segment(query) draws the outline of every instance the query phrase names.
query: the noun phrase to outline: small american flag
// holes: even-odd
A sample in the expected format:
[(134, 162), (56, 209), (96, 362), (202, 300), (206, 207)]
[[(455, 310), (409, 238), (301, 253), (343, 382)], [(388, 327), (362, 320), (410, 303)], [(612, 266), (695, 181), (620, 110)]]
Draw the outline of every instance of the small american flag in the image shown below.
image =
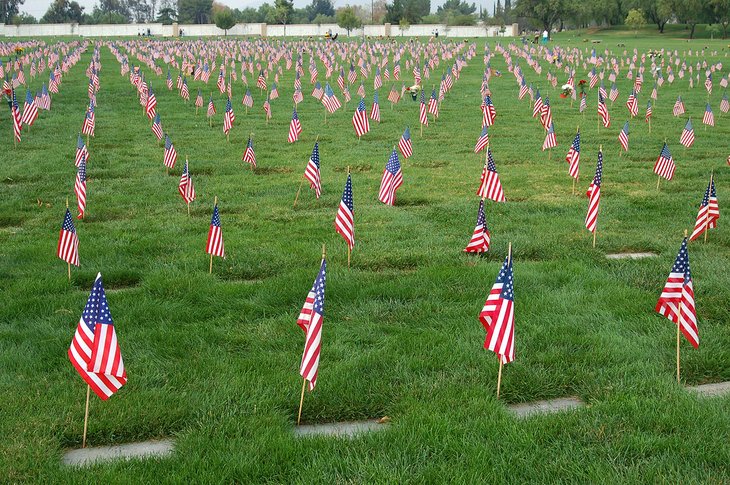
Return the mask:
[(656, 162), (653, 170), (655, 174), (668, 180), (671, 180), (674, 174), (676, 167), (666, 143), (665, 142), (658, 158)]
[(715, 188), (714, 179), (712, 176), (701, 203), (696, 220), (694, 229), (690, 237), (690, 241), (694, 240), (707, 230), (715, 227), (720, 216), (719, 207)]
[(181, 97), (187, 101), (190, 99), (189, 91), (186, 79), (184, 77), (180, 93)]
[(86, 191), (87, 185), (86, 180), (86, 162), (83, 156), (79, 165), (75, 181), (74, 191), (77, 198), (78, 215), (77, 218), (81, 220), (84, 216), (86, 205)]
[(82, 127), (82, 133), (87, 135), (94, 136), (95, 126), (95, 110), (93, 102), (91, 102), (87, 110)]
[(709, 103), (708, 104), (707, 102), (705, 111), (703, 117), (703, 124), (711, 126), (714, 126), (714, 115), (712, 111), (711, 107)]
[(481, 151), (489, 145), (489, 140), (488, 127), (483, 125), (481, 133), (477, 140), (475, 145), (474, 152), (477, 153)]
[(354, 211), (351, 174), (348, 173), (348, 177), (346, 183), (339, 208), (336, 215), (335, 223), (335, 231), (343, 237), (351, 251), (354, 247), (355, 242), (354, 235)]
[(537, 117), (538, 115), (542, 113), (543, 102), (539, 89), (537, 89), (536, 92), (535, 96), (535, 100), (533, 110), (533, 115), (532, 113), (533, 118)]
[(202, 107), (204, 103), (204, 101), (202, 95), (202, 91), (199, 87), (198, 92), (195, 102), (195, 107), (198, 108)]
[(580, 150), (580, 131), (578, 131), (566, 156), (566, 160), (569, 164), (569, 175), (575, 179), (577, 179), (579, 174)]
[(323, 257), (320, 270), (306, 298), (297, 320), (297, 324), (305, 333), (305, 346), (300, 367), (300, 375), (309, 382), (310, 392), (314, 389), (317, 379), (321, 344), (322, 328), (324, 313), (324, 308), (326, 277), (326, 261)]
[(542, 147), (542, 151), (555, 147), (557, 145), (555, 132), (554, 127), (554, 123), (553, 125), (552, 121), (546, 133), (546, 136)]
[(409, 127), (406, 128), (400, 140), (399, 141), (398, 146), (402, 156), (406, 159), (411, 157), (413, 153), (413, 149), (412, 144)]
[(215, 113), (216, 115), (216, 110), (213, 99), (211, 93), (208, 104), (207, 109), (207, 117), (212, 117)]
[(127, 376), (114, 326), (103, 287), (101, 273), (98, 273), (89, 297), (78, 324), (68, 352), (70, 361), (79, 374), (99, 398), (106, 400), (127, 382)]
[(632, 90), (626, 103), (626, 105), (628, 109), (631, 116), (632, 117), (636, 116), (638, 113), (638, 102), (637, 100), (635, 91)]
[(477, 194), (480, 197), (489, 199), (498, 202), (505, 202), (506, 200), (505, 196), (492, 154), (491, 149), (487, 146), (487, 160), (482, 171), (480, 185)]
[(223, 130), (226, 135), (228, 135), (230, 131), (233, 126), (235, 119), (235, 114), (233, 110), (232, 105), (230, 98), (228, 97), (225, 111), (224, 118)]
[(342, 106), (337, 98), (330, 85), (326, 83), (324, 94), (321, 100), (325, 107), (329, 113), (333, 113)]
[(265, 116), (267, 120), (272, 118), (272, 112), (269, 98), (267, 97), (262, 107), (265, 113)]
[(376, 67), (375, 75), (374, 80), (374, 90), (376, 90), (382, 87), (382, 79), (380, 69), (379, 67)]
[(376, 90), (374, 93), (373, 100), (373, 104), (371, 107), (370, 119), (371, 119), (380, 123), (380, 117), (379, 100), (378, 93)]
[(356, 135), (359, 137), (369, 132), (370, 128), (366, 110), (364, 100), (365, 99), (361, 98), (359, 103), (353, 116), (352, 121)]
[(247, 106), (245, 107), (252, 108), (253, 106), (253, 99), (249, 89), (247, 89), (245, 94), (242, 100), (242, 105)]
[(304, 173), (304, 178), (310, 182), (310, 188), (315, 189), (316, 198), (319, 199), (321, 192), (320, 165), (320, 160), (318, 144), (316, 141)]
[(487, 226), (484, 208), (484, 200), (481, 200), (479, 205), (477, 221), (470, 241), (464, 250), (465, 252), (474, 253), (481, 253), (489, 250), (490, 242), (490, 234)]
[(645, 122), (649, 122), (651, 117), (652, 117), (653, 111), (651, 101), (648, 101), (647, 104), (646, 112), (645, 117)]
[(263, 70), (260, 70), (259, 77), (258, 75), (257, 82), (257, 87), (263, 90), (267, 88), (266, 80), (264, 74)]
[(680, 137), (680, 144), (688, 148), (692, 146), (695, 140), (695, 137), (693, 127), (691, 123), (691, 119), (688, 120), (684, 128)]
[(71, 214), (67, 207), (65, 214), (63, 223), (60, 231), (58, 244), (57, 247), (57, 256), (64, 261), (79, 267), (79, 257), (78, 248), (79, 240), (73, 222)]
[(730, 103), (728, 99), (727, 93), (724, 93), (720, 103), (720, 111), (723, 113), (727, 113), (730, 109)]
[(610, 128), (610, 116), (607, 107), (605, 103), (605, 99), (599, 93), (598, 102), (598, 113), (601, 118), (604, 128)]
[(598, 160), (594, 177), (586, 193), (589, 199), (588, 209), (585, 221), (585, 226), (590, 232), (595, 233), (597, 225), (597, 218), (599, 209), (600, 201), (601, 183), (602, 185), (603, 155), (600, 149), (598, 155)]
[(292, 118), (290, 124), (288, 138), (288, 142), (292, 143), (298, 140), (300, 135), (302, 132), (302, 126), (297, 114), (296, 109), (293, 110)]
[(215, 203), (206, 245), (206, 253), (211, 255), (225, 258), (224, 244), (223, 240), (221, 224), (217, 203)]
[(430, 97), (428, 105), (428, 111), (429, 113), (434, 115), (435, 118), (438, 118), (439, 113), (438, 104), (438, 100), (437, 95), (435, 89), (432, 89), (431, 97)]
[(252, 138), (249, 136), (246, 148), (242, 157), (242, 161), (249, 163), (253, 168), (257, 167), (256, 166), (256, 158), (253, 145)]
[(479, 315), (479, 319), (487, 333), (484, 345), (485, 349), (495, 352), (503, 364), (509, 363), (514, 360), (514, 289), (512, 259), (509, 254), (504, 262), (502, 267)]
[(161, 121), (159, 113), (156, 113), (155, 118), (152, 124), (151, 129), (152, 131), (155, 135), (158, 140), (161, 140), (163, 136), (163, 132), (161, 124)]
[(10, 104), (11, 115), (13, 120), (14, 134), (16, 142), (21, 142), (22, 121), (21, 123), (22, 118), (20, 112), (16, 97), (15, 90), (11, 88), (12, 90), (12, 96)]
[(177, 153), (175, 148), (169, 136), (166, 133), (165, 138), (165, 142), (164, 155), (163, 162), (164, 166), (170, 169), (174, 168), (177, 158)]
[(87, 148), (81, 136), (78, 134), (77, 141), (77, 147), (75, 157), (75, 166), (78, 167), (80, 166), (82, 160), (89, 160), (89, 153)]
[[(608, 97), (613, 103), (618, 98), (619, 94), (619, 92), (615, 82), (613, 82), (610, 91), (608, 95)], [(604, 97), (606, 97), (605, 95), (604, 93)]]
[(483, 114), (483, 120), (482, 125), (487, 127), (493, 125), (496, 117), (496, 110), (489, 95), (486, 95), (482, 106)]
[(546, 96), (542, 104), (540, 115), (541, 122), (545, 130), (547, 130), (552, 122), (552, 112), (549, 97)]
[(39, 109), (37, 104), (29, 89), (28, 89), (26, 94), (26, 98), (23, 109), (21, 120), (22, 123), (28, 126), (32, 126), (35, 121), (38, 117)]
[(699, 339), (693, 288), (687, 246), (687, 238), (684, 238), (678, 254), (658, 301), (655, 310), (679, 326), (682, 333), (695, 349), (699, 347)]
[(386, 164), (381, 181), (378, 199), (381, 202), (387, 205), (394, 205), (396, 198), (396, 191), (403, 184), (403, 179), (400, 164), (396, 150), (394, 148)]
[[(156, 114), (156, 108), (157, 102), (156, 97), (151, 87), (148, 92), (148, 95), (145, 106), (145, 111), (149, 119), (153, 119)], [(202, 97), (200, 105), (202, 106)]]
[(186, 160), (179, 184), (179, 192), (184, 201), (189, 205), (193, 201), (195, 200), (196, 196), (195, 190), (192, 179), (189, 172), (189, 168), (188, 161)]
[(684, 104), (680, 96), (679, 95), (673, 107), (673, 114), (675, 117), (681, 115), (685, 113), (685, 109)]
[(420, 97), (419, 114), (419, 122), (423, 125), (428, 126), (427, 105), (425, 101), (425, 94), (422, 89)]
[(628, 151), (629, 143), (629, 122), (626, 120), (625, 124), (619, 134), (618, 139), (620, 144), (624, 151)]
[(324, 94), (324, 90), (319, 82), (316, 82), (315, 86), (311, 94), (312, 96), (313, 97), (319, 101), (320, 101)]

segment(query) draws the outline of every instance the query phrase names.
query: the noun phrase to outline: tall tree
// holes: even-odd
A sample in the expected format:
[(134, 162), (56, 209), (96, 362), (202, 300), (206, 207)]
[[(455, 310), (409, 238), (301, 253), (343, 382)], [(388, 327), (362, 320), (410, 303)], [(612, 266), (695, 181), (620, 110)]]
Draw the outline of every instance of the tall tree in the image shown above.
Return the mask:
[(230, 8), (227, 7), (223, 9), (218, 11), (214, 15), (214, 21), (216, 26), (224, 31), (224, 36), (227, 36), (227, 31), (231, 28), (236, 25), (236, 20)]
[(19, 11), (19, 7), (24, 3), (24, 0), (0, 0), (0, 6), (1, 10), (0, 13), (2, 16), (2, 23), (6, 24), (10, 24), (13, 17), (17, 15)]
[(312, 0), (312, 3), (306, 8), (309, 22), (313, 21), (316, 16), (320, 15), (331, 17), (335, 17), (335, 10), (331, 0)]
[(157, 16), (156, 21), (166, 25), (170, 25), (177, 20), (177, 16), (176, 3), (171, 0), (162, 0), (159, 11)]
[(710, 0), (710, 6), (712, 10), (713, 14), (713, 18), (715, 22), (719, 23), (722, 27), (723, 35), (723, 39), (727, 38), (728, 27), (730, 24), (730, 0)]
[(290, 21), (293, 11), (293, 0), (275, 0), (274, 5), (274, 17), (276, 22), (284, 25), (284, 35), (286, 35), (286, 24)]
[(557, 23), (565, 16), (566, 12), (565, 0), (518, 0), (514, 10), (516, 15), (530, 19), (543, 29), (551, 32), (553, 26)]
[(81, 7), (76, 1), (62, 0), (54, 0), (44, 15), (41, 19), (41, 23), (81, 23), (83, 19), (83, 13), (84, 7)]
[(178, 0), (178, 18), (181, 23), (191, 23), (200, 24), (209, 23), (211, 19), (211, 15), (213, 0)]
[(385, 22), (396, 23), (400, 23), (401, 20), (405, 20), (409, 24), (416, 24), (420, 22), (422, 18), (430, 13), (430, 0), (394, 0), (392, 4), (386, 4), (387, 11), (385, 17)]
[(707, 19), (710, 15), (710, 4), (709, 0), (673, 0), (673, 11), (680, 23), (686, 23), (690, 29), (689, 39), (693, 39), (697, 24)]

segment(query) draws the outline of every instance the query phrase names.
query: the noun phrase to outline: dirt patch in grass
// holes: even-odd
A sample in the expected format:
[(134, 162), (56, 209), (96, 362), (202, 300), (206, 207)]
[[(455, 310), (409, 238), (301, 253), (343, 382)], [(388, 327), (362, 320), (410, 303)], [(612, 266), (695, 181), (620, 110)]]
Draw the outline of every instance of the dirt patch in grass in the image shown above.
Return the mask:
[(420, 197), (406, 197), (404, 198), (397, 198), (395, 206), (404, 206), (406, 207), (411, 206), (428, 206), (432, 203), (428, 199)]
[(446, 167), (450, 165), (450, 162), (446, 161), (432, 161), (434, 162), (420, 163), (415, 163), (411, 164), (412, 167), (428, 169), (433, 169), (437, 168)]
[[(353, 172), (368, 172), (372, 170), (372, 165), (368, 164), (359, 164), (361, 165), (356, 165), (350, 166), (350, 171)], [(334, 167), (334, 171), (339, 173), (340, 172), (347, 172), (347, 167)]]
[[(113, 270), (101, 273), (105, 291), (109, 292), (132, 289), (140, 286), (142, 278), (140, 273), (134, 271), (122, 270)], [(90, 290), (96, 277), (97, 273), (92, 271), (82, 270), (76, 272), (72, 268), (72, 277), (71, 284), (78, 290), (86, 291)]]
[(18, 228), (23, 224), (23, 220), (20, 216), (12, 214), (6, 214), (0, 213), (0, 228), (9, 228), (14, 227)]

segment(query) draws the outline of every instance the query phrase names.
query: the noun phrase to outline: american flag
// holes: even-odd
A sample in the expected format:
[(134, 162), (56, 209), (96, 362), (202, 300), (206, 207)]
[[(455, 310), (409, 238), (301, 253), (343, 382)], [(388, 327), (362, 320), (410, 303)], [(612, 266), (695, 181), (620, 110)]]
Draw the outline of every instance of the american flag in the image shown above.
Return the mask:
[(81, 220), (84, 216), (86, 205), (86, 163), (85, 158), (82, 157), (80, 164), (79, 164), (75, 181), (74, 191), (77, 198), (78, 215), (77, 218)]
[(714, 115), (712, 111), (711, 107), (709, 103), (708, 104), (707, 102), (705, 111), (703, 117), (703, 124), (711, 126), (714, 126)]
[(724, 93), (720, 103), (720, 109), (722, 113), (727, 113), (730, 109), (730, 103), (728, 99), (727, 93)]
[(319, 82), (317, 82), (311, 94), (312, 96), (313, 97), (319, 101), (320, 101), (324, 94), (324, 90)]
[(357, 74), (355, 70), (354, 66), (351, 62), (350, 67), (350, 69), (348, 75), (348, 81), (351, 85), (352, 84), (357, 80)]
[(58, 81), (53, 71), (50, 73), (48, 89), (51, 93), (58, 93)]
[(398, 146), (402, 156), (406, 159), (411, 157), (413, 153), (413, 149), (412, 144), (409, 127), (406, 127), (404, 132), (398, 143)]
[(608, 97), (613, 103), (617, 99), (619, 95), (619, 91), (618, 90), (615, 82), (611, 84), (613, 85), (612, 86), (608, 95)]
[(514, 360), (514, 292), (513, 271), (511, 255), (507, 255), (502, 267), (480, 313), (479, 318), (487, 333), (485, 341), (484, 348), (495, 352), (503, 364), (509, 363)]
[(253, 106), (253, 101), (252, 96), (249, 89), (247, 89), (245, 94), (242, 100), (242, 105), (247, 106), (245, 107), (252, 108)]
[(216, 112), (216, 110), (213, 99), (211, 93), (208, 104), (207, 109), (207, 117), (212, 117)]
[(225, 92), (225, 80), (223, 71), (222, 68), (219, 72), (219, 74), (218, 79), (216, 84), (221, 94)]
[(394, 80), (400, 80), (400, 70), (401, 70), (399, 62), (396, 62), (394, 66), (394, 72), (393, 70)]
[(637, 100), (635, 91), (632, 90), (630, 94), (626, 103), (626, 105), (628, 109), (631, 116), (632, 117), (636, 116), (638, 113), (638, 100)]
[(527, 93), (528, 92), (528, 88), (525, 79), (523, 78), (525, 77), (521, 78), (521, 82), (518, 97), (519, 100), (522, 100)]
[(322, 102), (329, 113), (333, 113), (342, 106), (337, 98), (330, 85), (326, 83), (324, 94), (322, 98)]
[(653, 113), (651, 101), (648, 101), (647, 104), (646, 112), (645, 117), (645, 122), (649, 122), (649, 121), (652, 116), (652, 111)]
[(263, 70), (260, 70), (259, 77), (258, 75), (257, 82), (257, 87), (261, 89), (262, 90), (267, 88), (266, 79), (265, 79)]
[(256, 158), (253, 145), (252, 138), (249, 136), (246, 148), (242, 157), (242, 161), (249, 163), (253, 168), (257, 167), (256, 166)]
[(170, 71), (168, 68), (167, 75), (166, 84), (168, 88), (168, 90), (172, 90), (173, 86), (173, 82), (171, 76)]
[(297, 89), (301, 90), (301, 84), (300, 73), (298, 70), (295, 75), (294, 85), (294, 89), (297, 90)]
[(414, 82), (415, 85), (420, 85), (421, 83), (421, 75), (420, 68), (418, 64), (419, 63), (415, 63), (413, 68)]
[(655, 82), (651, 93), (650, 96), (651, 99), (657, 100), (658, 98), (657, 83)]
[(190, 175), (189, 170), (188, 161), (186, 160), (179, 184), (178, 188), (180, 194), (184, 201), (188, 204), (195, 200), (196, 194), (192, 179)]
[(12, 90), (12, 96), (10, 104), (11, 116), (13, 120), (14, 135), (17, 142), (21, 142), (22, 119), (16, 97), (15, 90), (11, 88)]
[(541, 97), (539, 89), (537, 89), (535, 96), (535, 100), (533, 110), (533, 115), (532, 113), (533, 118), (537, 117), (537, 115), (542, 113), (543, 103), (542, 97)]
[(580, 150), (580, 131), (578, 131), (575, 136), (571, 146), (568, 151), (566, 156), (566, 160), (569, 164), (569, 175), (575, 179), (577, 179), (579, 174)]
[(169, 136), (165, 133), (165, 142), (163, 162), (164, 166), (170, 169), (174, 168), (177, 158), (177, 153), (175, 148)]
[(82, 378), (99, 398), (106, 400), (127, 382), (127, 376), (115, 330), (102, 282), (101, 272), (96, 278), (90, 294), (77, 326), (74, 337), (68, 351), (69, 360)]
[(82, 133), (84, 134), (93, 136), (95, 129), (95, 110), (93, 102), (91, 102), (87, 110), (82, 127)]
[(427, 105), (425, 101), (425, 95), (422, 89), (421, 92), (419, 110), (419, 122), (423, 125), (428, 126)]
[(272, 112), (269, 98), (267, 97), (262, 107), (265, 113), (266, 120), (271, 119), (272, 115)]
[(396, 198), (396, 191), (403, 184), (403, 179), (400, 164), (396, 150), (394, 148), (386, 164), (381, 181), (378, 200), (387, 205), (394, 205)]
[(694, 229), (690, 237), (690, 241), (694, 240), (707, 230), (716, 227), (720, 215), (718, 202), (713, 177), (711, 178), (701, 203), (696, 220)]
[(590, 89), (594, 88), (598, 81), (599, 80), (594, 66), (589, 75), (590, 77)]
[(69, 209), (67, 207), (65, 214), (63, 223), (60, 231), (57, 249), (57, 256), (64, 261), (79, 267), (79, 259), (78, 246), (79, 242), (78, 238)]
[[(156, 97), (151, 87), (148, 92), (148, 95), (145, 106), (145, 111), (149, 119), (154, 119), (156, 112), (156, 108), (157, 102)], [(201, 106), (202, 104), (202, 97), (201, 99)]]
[(552, 123), (552, 111), (549, 99), (546, 95), (546, 99), (542, 102), (541, 111), (540, 115), (541, 123), (546, 131)]
[(187, 101), (190, 99), (189, 91), (186, 79), (184, 77), (180, 93), (181, 97)]
[(362, 80), (357, 90), (357, 95), (363, 98), (364, 98), (366, 94), (363, 81)]
[(302, 132), (302, 126), (297, 114), (296, 109), (293, 110), (292, 118), (290, 124), (288, 138), (288, 142), (292, 143), (298, 140), (300, 135)]
[(206, 245), (206, 253), (211, 255), (225, 258), (224, 244), (223, 240), (220, 216), (217, 203), (215, 203)]
[(438, 100), (437, 95), (435, 89), (432, 89), (431, 97), (430, 97), (428, 105), (428, 111), (429, 113), (434, 115), (435, 118), (438, 118), (439, 113), (438, 106)]
[(695, 140), (695, 137), (693, 127), (691, 123), (691, 119), (688, 120), (682, 132), (680, 139), (680, 144), (688, 148), (692, 146)]
[(29, 89), (28, 88), (26, 95), (26, 99), (24, 104), (21, 122), (28, 126), (32, 126), (35, 121), (38, 117), (39, 110), (36, 102)]
[(675, 117), (684, 114), (685, 112), (684, 104), (680, 96), (679, 95), (673, 107), (673, 114)]
[(605, 99), (599, 93), (598, 104), (598, 108), (597, 110), (603, 124), (604, 128), (610, 127), (610, 116), (607, 107), (605, 103)]
[(603, 168), (602, 164), (603, 160), (603, 155), (601, 150), (599, 150), (596, 169), (594, 177), (586, 193), (589, 199), (588, 209), (585, 221), (585, 226), (590, 232), (595, 233), (597, 225), (597, 219), (600, 202), (600, 196), (602, 180), (602, 172)]
[(204, 103), (204, 101), (202, 95), (202, 91), (199, 87), (198, 92), (195, 102), (195, 107), (198, 108), (202, 107)]
[(382, 87), (382, 79), (380, 69), (379, 67), (376, 67), (375, 75), (374, 80), (374, 90), (376, 90)]
[(625, 124), (619, 134), (618, 139), (622, 148), (626, 151), (628, 151), (629, 143), (629, 122), (626, 120)]
[(353, 116), (352, 121), (356, 135), (359, 137), (369, 132), (370, 128), (366, 110), (364, 100), (364, 98), (361, 98), (357, 108)]
[(656, 162), (653, 170), (655, 174), (668, 180), (671, 180), (674, 174), (676, 167), (666, 143), (665, 142), (658, 158)]
[(483, 125), (481, 133), (475, 145), (474, 152), (477, 153), (481, 151), (489, 145), (489, 140), (488, 127)]
[(89, 160), (89, 153), (87, 148), (81, 136), (78, 134), (77, 143), (77, 148), (75, 156), (75, 166), (78, 167), (82, 160)]
[(489, 199), (498, 202), (505, 202), (506, 200), (502, 186), (492, 154), (491, 149), (487, 146), (487, 160), (483, 169), (479, 188), (476, 194), (480, 197)]
[(465, 252), (474, 253), (481, 253), (489, 250), (490, 242), (490, 235), (486, 221), (484, 209), (484, 200), (481, 200), (479, 205), (477, 221), (470, 241), (464, 250)]
[(310, 188), (315, 189), (316, 198), (319, 199), (321, 192), (320, 165), (320, 158), (318, 144), (319, 143), (315, 142), (312, 152), (304, 173), (304, 177), (310, 184)]
[(542, 152), (557, 145), (555, 132), (554, 129), (554, 124), (551, 122), (546, 134), (542, 148)]
[(482, 105), (483, 117), (482, 126), (493, 126), (496, 116), (496, 110), (489, 95), (486, 95), (484, 101)]
[(340, 90), (344, 90), (345, 86), (344, 69), (340, 68), (339, 74), (337, 78), (337, 84), (340, 89)]
[(712, 93), (713, 82), (712, 81), (712, 74), (708, 74), (710, 75), (707, 75), (704, 85), (709, 95), (710, 94)]
[(380, 115), (379, 100), (378, 93), (376, 90), (374, 93), (373, 100), (373, 104), (371, 108), (370, 119), (374, 120), (375, 121), (380, 122)]
[(346, 183), (343, 193), (340, 205), (337, 212), (335, 222), (335, 231), (343, 237), (347, 244), (349, 249), (352, 250), (355, 244), (354, 235), (354, 211), (351, 174), (348, 173), (348, 177)]
[(224, 117), (223, 130), (226, 135), (228, 135), (232, 127), (235, 120), (235, 114), (233, 110), (232, 105), (230, 98), (228, 98), (227, 101)]
[(304, 98), (302, 93), (300, 89), (295, 89), (292, 98), (295, 104), (296, 105), (297, 105), (302, 102)]
[(699, 347), (699, 339), (694, 297), (693, 284), (691, 276), (687, 245), (687, 239), (685, 236), (676, 259), (655, 308), (656, 311), (678, 325), (682, 333), (695, 349)]
[(326, 281), (326, 261), (323, 257), (320, 270), (306, 298), (297, 320), (297, 324), (305, 333), (305, 345), (300, 367), (300, 374), (309, 384), (310, 392), (314, 389), (317, 379), (321, 344), (322, 328), (324, 313), (325, 287)]
[(51, 106), (51, 98), (49, 93), (46, 87), (45, 82), (42, 87), (39, 105), (40, 108), (46, 110), (50, 110)]
[(155, 135), (158, 140), (161, 140), (163, 136), (163, 131), (161, 125), (161, 121), (159, 113), (156, 113), (155, 118), (152, 124), (151, 129), (152, 131)]

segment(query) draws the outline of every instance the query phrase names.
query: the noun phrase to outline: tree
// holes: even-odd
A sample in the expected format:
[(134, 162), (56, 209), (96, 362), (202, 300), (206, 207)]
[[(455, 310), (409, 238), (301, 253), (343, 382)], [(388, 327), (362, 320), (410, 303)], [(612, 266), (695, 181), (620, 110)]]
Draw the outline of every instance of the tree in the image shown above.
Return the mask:
[(0, 0), (0, 7), (1, 5), (0, 13), (2, 16), (2, 24), (10, 24), (11, 20), (18, 14), (20, 5), (24, 4), (24, 0)]
[(37, 19), (29, 13), (21, 12), (13, 17), (11, 21), (13, 25), (35, 24), (37, 23)]
[(351, 29), (361, 28), (362, 24), (362, 21), (357, 15), (354, 8), (350, 6), (346, 6), (346, 7), (338, 9), (336, 15), (337, 22), (340, 27), (346, 29), (349, 37)]
[(41, 23), (81, 23), (83, 20), (83, 13), (84, 7), (81, 7), (76, 1), (62, 0), (54, 0), (44, 15), (41, 19)]
[(386, 4), (386, 10), (385, 21), (392, 23), (399, 23), (403, 18), (410, 24), (415, 24), (419, 23), (423, 17), (429, 15), (430, 11), (430, 0), (393, 0), (393, 4)]
[[(293, 0), (275, 0), (274, 7), (274, 15), (277, 23), (282, 23), (285, 27), (291, 17), (293, 10)], [(284, 35), (286, 35), (285, 32), (284, 30)]]
[(673, 15), (671, 0), (635, 0), (633, 4), (634, 8), (639, 8), (642, 10), (647, 21), (657, 25), (659, 32), (663, 34), (665, 25)]
[(566, 12), (565, 0), (519, 0), (514, 9), (516, 15), (533, 20), (538, 26), (550, 33), (553, 27), (559, 20), (565, 16)]
[(709, 0), (673, 0), (673, 11), (680, 23), (686, 23), (690, 29), (689, 37), (691, 40), (694, 36), (696, 25), (709, 17), (710, 9)]
[(446, 2), (441, 6), (437, 8), (437, 15), (440, 21), (449, 25), (474, 25), (476, 21), (475, 15), (473, 15), (476, 10), (476, 4), (469, 4), (460, 0), (446, 0)]
[(639, 28), (643, 26), (647, 23), (642, 11), (638, 9), (631, 9), (628, 13), (625, 23), (628, 26), (634, 29), (635, 35), (636, 36)]
[(137, 23), (143, 23), (153, 18), (151, 11), (152, 9), (151, 5), (145, 0), (126, 0), (126, 4), (133, 19)]
[(171, 0), (163, 0), (160, 7), (156, 21), (161, 23), (165, 25), (170, 25), (177, 20), (177, 15), (176, 4)]
[(314, 24), (318, 25), (325, 24), (334, 23), (337, 21), (336, 20), (334, 16), (328, 16), (320, 14), (318, 14), (311, 22)]
[(214, 15), (214, 21), (216, 26), (224, 31), (224, 36), (227, 36), (227, 31), (231, 28), (236, 25), (236, 20), (231, 10), (226, 7), (225, 9), (217, 11)]
[(730, 24), (730, 0), (710, 0), (710, 6), (712, 10), (714, 21), (722, 25), (723, 39), (727, 38), (728, 27)]
[(335, 10), (331, 0), (312, 0), (312, 3), (308, 6), (306, 8), (308, 19), (311, 23), (317, 16), (334, 17), (335, 15)]
[(209, 23), (211, 15), (213, 0), (178, 0), (178, 18), (181, 23), (191, 23), (200, 24)]

